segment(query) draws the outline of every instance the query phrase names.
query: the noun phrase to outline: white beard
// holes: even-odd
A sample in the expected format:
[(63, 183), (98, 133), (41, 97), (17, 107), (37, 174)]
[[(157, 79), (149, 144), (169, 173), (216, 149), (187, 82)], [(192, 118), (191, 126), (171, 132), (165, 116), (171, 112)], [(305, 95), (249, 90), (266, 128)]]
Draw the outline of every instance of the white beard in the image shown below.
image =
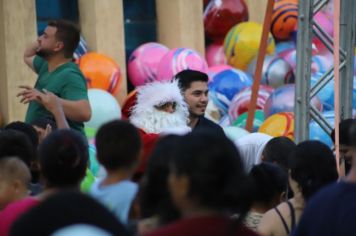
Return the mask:
[(187, 125), (188, 121), (188, 112), (187, 107), (177, 106), (177, 110), (173, 113), (163, 112), (165, 111), (159, 111), (154, 108), (149, 109), (145, 109), (145, 111), (135, 112), (131, 115), (130, 120), (135, 126), (143, 130), (147, 133), (164, 134), (184, 134), (190, 132), (191, 128)]

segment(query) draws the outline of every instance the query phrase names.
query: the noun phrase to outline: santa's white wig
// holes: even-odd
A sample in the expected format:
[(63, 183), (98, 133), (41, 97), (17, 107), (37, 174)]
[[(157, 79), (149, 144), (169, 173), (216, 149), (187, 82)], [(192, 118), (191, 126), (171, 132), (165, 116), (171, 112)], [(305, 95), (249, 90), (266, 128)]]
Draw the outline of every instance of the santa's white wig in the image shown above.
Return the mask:
[[(176, 80), (174, 81), (157, 81), (143, 85), (137, 88), (137, 100), (136, 104), (132, 109), (132, 114), (130, 117), (130, 121), (137, 127), (142, 129), (148, 133), (183, 133), (191, 131), (187, 125), (189, 112)], [(176, 109), (173, 114), (157, 110), (154, 106), (159, 106), (168, 102), (176, 102)]]

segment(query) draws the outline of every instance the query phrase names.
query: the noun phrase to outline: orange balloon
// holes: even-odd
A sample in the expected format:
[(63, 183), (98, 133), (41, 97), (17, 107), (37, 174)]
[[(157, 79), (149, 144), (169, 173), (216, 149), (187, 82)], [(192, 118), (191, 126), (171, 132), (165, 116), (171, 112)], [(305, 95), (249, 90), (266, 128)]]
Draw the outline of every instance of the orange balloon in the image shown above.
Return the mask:
[(122, 118), (126, 120), (128, 120), (131, 114), (131, 110), (134, 105), (136, 104), (137, 94), (137, 90), (134, 90), (130, 92), (125, 99), (121, 110), (122, 114)]
[(118, 93), (120, 87), (121, 81), (121, 73), (119, 67), (115, 61), (111, 58), (103, 54), (96, 53), (92, 51), (91, 53), (87, 53), (80, 57), (77, 62), (81, 71), (84, 75), (87, 81), (88, 88), (95, 88), (104, 90), (114, 95)]
[(298, 16), (298, 0), (281, 0), (279, 1), (275, 1), (275, 3), (273, 9), (271, 27), (271, 31), (274, 37), (279, 40), (287, 40), (291, 38), (291, 34), (295, 29), (296, 24), (297, 26)]
[(294, 113), (290, 112), (280, 112), (282, 113), (277, 113), (267, 118), (260, 127), (258, 131), (259, 132), (264, 133), (270, 135), (274, 137), (285, 136), (291, 139), (292, 140), (294, 140)]

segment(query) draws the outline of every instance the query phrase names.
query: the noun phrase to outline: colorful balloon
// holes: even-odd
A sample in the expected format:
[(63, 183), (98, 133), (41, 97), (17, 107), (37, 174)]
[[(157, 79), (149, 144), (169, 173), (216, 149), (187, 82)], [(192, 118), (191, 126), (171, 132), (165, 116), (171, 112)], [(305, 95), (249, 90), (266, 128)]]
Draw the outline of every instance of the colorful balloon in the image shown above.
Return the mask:
[[(280, 87), (274, 90), (274, 91), (268, 99), (265, 104), (264, 110), (266, 117), (268, 117), (276, 113), (285, 112), (294, 112), (295, 96), (295, 85), (293, 84), (289, 84)], [(322, 112), (323, 106), (321, 102), (318, 97), (314, 97), (311, 101), (311, 106), (312, 104), (315, 108)]]
[[(264, 121), (265, 120), (265, 116), (263, 111), (261, 110), (256, 110), (255, 113), (253, 123), (253, 132), (257, 132), (257, 131)], [(246, 128), (248, 113), (246, 112), (242, 114), (232, 123), (232, 126), (236, 126), (242, 128)]]
[(228, 65), (215, 65), (217, 66), (213, 66), (208, 68), (208, 72), (209, 80), (213, 80), (211, 79), (217, 74), (225, 70), (234, 69), (234, 68)]
[[(267, 55), (263, 63), (261, 84), (270, 86), (274, 88), (277, 88), (281, 86), (286, 84), (293, 83), (295, 79), (293, 69), (289, 64), (288, 62), (281, 58), (276, 56), (271, 56)], [(250, 64), (248, 68), (248, 72), (252, 75), (254, 75), (255, 74), (257, 59), (256, 57)]]
[[(234, 121), (235, 120), (243, 113), (247, 112), (249, 110), (250, 106), (250, 102), (252, 91), (252, 86), (251, 86), (242, 90), (237, 94), (234, 96), (230, 104), (228, 112), (229, 114), (230, 120)], [(256, 109), (261, 110), (263, 110), (265, 103), (270, 95), (272, 94), (273, 90), (273, 88), (264, 85), (260, 85), (259, 88), (257, 98)]]
[(290, 112), (280, 112), (282, 113), (277, 113), (267, 118), (263, 123), (258, 130), (258, 132), (267, 134), (274, 137), (284, 136), (289, 138), (294, 141), (294, 113)]
[(233, 26), (237, 24), (248, 20), (248, 10), (247, 6), (243, 0), (211, 0), (207, 6), (204, 12), (204, 27), (206, 36), (212, 40), (221, 43), (224, 39), (227, 33)]
[(163, 81), (172, 79), (174, 75), (184, 70), (189, 69), (200, 71), (207, 74), (208, 68), (207, 64), (205, 60), (200, 54), (195, 51), (191, 49), (183, 48), (176, 48), (171, 50), (163, 57), (158, 66), (157, 75), (157, 80)]
[(82, 56), (88, 52), (88, 47), (86, 42), (84, 38), (82, 37), (84, 36), (80, 36), (80, 40), (78, 45), (74, 52), (73, 57), (73, 58), (77, 60), (78, 59)]
[[(309, 138), (313, 140), (318, 140), (324, 143), (330, 147), (330, 149), (334, 145), (329, 133), (328, 133), (321, 128), (319, 124), (318, 124), (313, 120), (311, 120), (309, 126)], [(333, 128), (334, 126), (334, 119), (335, 117), (334, 110), (329, 110), (331, 111), (323, 112), (323, 116), (329, 123)]]
[(230, 104), (233, 97), (239, 92), (243, 89), (247, 87), (252, 85), (252, 79), (244, 72), (240, 70), (236, 69), (232, 69), (228, 70), (225, 70), (215, 75), (209, 83), (209, 96), (217, 107), (218, 107), (222, 114), (227, 114), (228, 108)]
[(129, 58), (128, 65), (128, 72), (129, 78), (131, 82), (134, 86), (140, 86), (146, 83), (155, 81), (157, 77), (157, 73), (158, 65), (161, 60), (169, 51), (168, 47), (158, 43), (150, 42), (151, 43), (146, 43), (140, 46), (132, 52)]
[(224, 53), (224, 49), (222, 45), (218, 44), (210, 44), (206, 49), (206, 60), (209, 67), (220, 65), (224, 65), (228, 63), (227, 62), (226, 57)]
[(275, 1), (273, 9), (271, 27), (271, 31), (273, 35), (276, 39), (281, 41), (283, 40), (287, 40), (291, 38), (291, 34), (294, 30), (298, 20), (298, 0), (278, 0), (280, 1)]
[(84, 55), (78, 59), (78, 64), (80, 69), (84, 75), (87, 81), (88, 89), (92, 88), (101, 89), (106, 91), (114, 95), (118, 93), (120, 87), (121, 79), (121, 75), (119, 67), (115, 61), (111, 58), (103, 54), (91, 52)]
[[(246, 70), (251, 61), (256, 57), (259, 50), (260, 41), (262, 33), (262, 25), (258, 23), (252, 22), (243, 22), (233, 27), (228, 33), (225, 38), (224, 45), (224, 49), (228, 64), (234, 67), (239, 69)], [(270, 54), (274, 53), (275, 45), (274, 40), (271, 34), (269, 34), (268, 39), (266, 53)]]

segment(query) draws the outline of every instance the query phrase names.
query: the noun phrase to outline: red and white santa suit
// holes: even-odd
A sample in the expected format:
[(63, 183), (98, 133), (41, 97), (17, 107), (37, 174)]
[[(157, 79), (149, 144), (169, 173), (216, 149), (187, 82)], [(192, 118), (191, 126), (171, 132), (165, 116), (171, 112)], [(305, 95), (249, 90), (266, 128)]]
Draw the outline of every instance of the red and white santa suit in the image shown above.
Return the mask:
[[(148, 157), (152, 151), (159, 137), (159, 136), (169, 134), (184, 134), (190, 132), (191, 128), (187, 125), (189, 112), (186, 104), (179, 88), (177, 81), (172, 82), (168, 81), (160, 82), (156, 81), (137, 88), (137, 101), (135, 106), (133, 106), (130, 118), (130, 122), (139, 128), (143, 143), (143, 155), (140, 161), (137, 173), (141, 174), (144, 172), (147, 162)], [(170, 113), (156, 109), (155, 106), (159, 106), (168, 102), (176, 102), (176, 108), (174, 112)]]

